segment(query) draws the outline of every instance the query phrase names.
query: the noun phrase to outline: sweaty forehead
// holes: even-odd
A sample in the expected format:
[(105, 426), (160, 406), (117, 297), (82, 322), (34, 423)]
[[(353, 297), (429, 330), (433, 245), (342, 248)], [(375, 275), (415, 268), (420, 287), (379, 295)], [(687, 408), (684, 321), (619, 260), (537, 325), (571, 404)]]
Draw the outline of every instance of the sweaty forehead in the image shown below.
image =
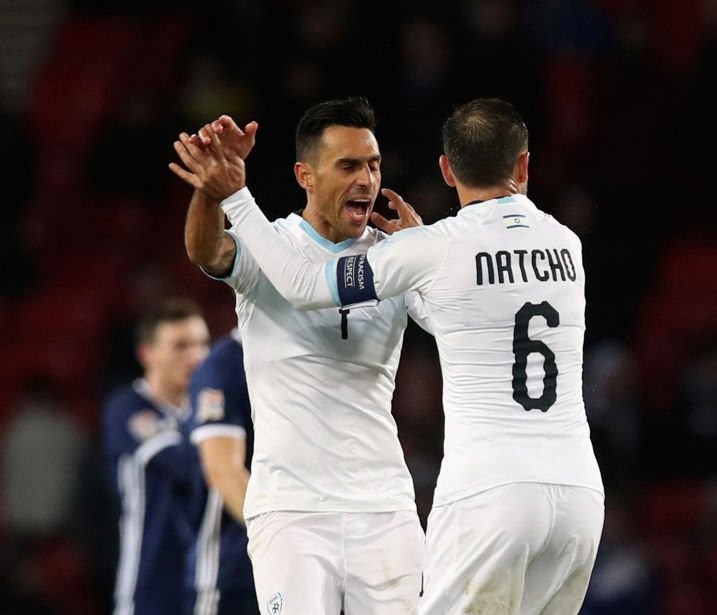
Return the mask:
[(366, 128), (361, 128), (341, 126), (331, 126), (325, 130), (322, 136), (319, 152), (319, 157), (322, 162), (340, 159), (347, 159), (368, 160), (381, 157), (377, 141), (372, 131)]

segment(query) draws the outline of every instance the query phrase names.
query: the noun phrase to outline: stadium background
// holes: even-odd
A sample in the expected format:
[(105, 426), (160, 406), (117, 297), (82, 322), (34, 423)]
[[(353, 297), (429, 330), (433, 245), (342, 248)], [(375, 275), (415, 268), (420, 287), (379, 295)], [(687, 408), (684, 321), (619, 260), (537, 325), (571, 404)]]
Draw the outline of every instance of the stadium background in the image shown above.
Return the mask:
[[(717, 613), (717, 448), (717, 249), (713, 187), (717, 120), (717, 0), (446, 0), (436, 3), (366, 0), (278, 0), (105, 2), (46, 0), (4, 0), (0, 9), (0, 223), (0, 614), (94, 614), (108, 613), (114, 561), (113, 518), (103, 486), (97, 412), (105, 393), (139, 373), (132, 354), (131, 324), (141, 308), (161, 296), (185, 294), (201, 302), (216, 338), (234, 323), (231, 291), (204, 278), (185, 258), (181, 231), (189, 192), (167, 169), (175, 136), (223, 113), (262, 125), (247, 171), (254, 195), (271, 217), (302, 207), (302, 194), (293, 179), (293, 129), (302, 110), (321, 99), (365, 94), (378, 110), (384, 185), (400, 191), (430, 223), (454, 210), (454, 194), (441, 183), (437, 167), (441, 122), (455, 105), (477, 96), (501, 96), (514, 102), (531, 130), (531, 198), (582, 236), (588, 281), (585, 393), (587, 410), (608, 493), (605, 537), (584, 614), (613, 613), (676, 615)], [(433, 343), (413, 326), (407, 333), (394, 403), (401, 439), (415, 480), (421, 514), (426, 516), (441, 454), (440, 374)]]

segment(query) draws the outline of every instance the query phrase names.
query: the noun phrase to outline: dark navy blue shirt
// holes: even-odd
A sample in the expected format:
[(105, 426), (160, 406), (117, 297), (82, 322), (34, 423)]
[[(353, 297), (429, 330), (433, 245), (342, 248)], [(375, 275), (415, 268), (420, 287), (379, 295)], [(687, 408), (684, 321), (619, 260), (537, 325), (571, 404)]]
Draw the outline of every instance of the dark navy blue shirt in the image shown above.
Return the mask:
[(121, 509), (119, 558), (115, 590), (115, 615), (176, 615), (181, 609), (182, 597), (179, 591), (183, 576), (183, 563), (192, 533), (189, 518), (191, 448), (182, 437), (181, 424), (188, 414), (186, 409), (162, 405), (150, 399), (145, 381), (140, 380), (110, 396), (103, 409), (103, 435), (110, 480), (119, 499)]
[[(193, 473), (192, 514), (196, 531), (193, 548), (189, 551), (186, 584), (195, 590), (198, 602), (218, 590), (218, 595), (234, 592), (254, 592), (251, 564), (247, 554), (247, 537), (245, 527), (234, 519), (224, 506), (220, 494), (215, 490), (207, 490), (198, 455), (195, 450), (196, 465)], [(211, 436), (246, 437), (246, 466), (250, 468), (250, 461), (253, 439), (250, 407), (244, 371), (242, 346), (233, 335), (228, 335), (214, 344), (210, 353), (194, 374), (190, 387), (191, 414), (184, 427), (194, 443)]]

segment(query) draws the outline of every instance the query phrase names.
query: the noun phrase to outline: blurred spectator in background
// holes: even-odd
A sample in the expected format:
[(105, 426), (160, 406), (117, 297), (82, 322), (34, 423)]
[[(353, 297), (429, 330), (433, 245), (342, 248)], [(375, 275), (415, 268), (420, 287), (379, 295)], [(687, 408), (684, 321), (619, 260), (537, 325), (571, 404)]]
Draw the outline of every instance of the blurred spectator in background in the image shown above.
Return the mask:
[(189, 590), (186, 615), (259, 615), (251, 564), (247, 551), (247, 535), (243, 511), (253, 444), (252, 420), (243, 362), (243, 353), (238, 330), (218, 341), (193, 376), (190, 387), (191, 415), (185, 426), (189, 439), (198, 449), (197, 463), (194, 469), (191, 511), (195, 535), (189, 550), (186, 585)]
[(144, 369), (144, 377), (111, 395), (103, 409), (103, 426), (109, 476), (121, 506), (119, 525), (120, 541), (115, 593), (115, 614), (176, 615), (182, 612), (184, 564), (191, 537), (188, 502), (192, 450), (184, 442), (180, 429), (188, 414), (188, 389), (191, 376), (208, 351), (209, 331), (198, 307), (188, 300), (170, 299), (147, 311), (140, 320), (137, 329), (137, 356)]
[(73, 416), (60, 391), (48, 377), (36, 376), (28, 379), (23, 387), (15, 410), (6, 426), (2, 444), (2, 461), (3, 525), (13, 534), (30, 538), (47, 536), (67, 530), (72, 519), (72, 498), (76, 490), (80, 461), (87, 438), (80, 425)]
[[(3, 597), (0, 607), (16, 614), (68, 612), (55, 610), (59, 600), (66, 599), (67, 608), (75, 608), (79, 614), (86, 607), (89, 595), (76, 574), (76, 547), (66, 538), (73, 526), (77, 511), (73, 497), (79, 488), (80, 465), (88, 443), (87, 436), (60, 389), (47, 375), (32, 375), (24, 382), (3, 434), (1, 452), (2, 527), (6, 535), (0, 554), (0, 593)], [(53, 553), (65, 562), (61, 568), (55, 564)]]

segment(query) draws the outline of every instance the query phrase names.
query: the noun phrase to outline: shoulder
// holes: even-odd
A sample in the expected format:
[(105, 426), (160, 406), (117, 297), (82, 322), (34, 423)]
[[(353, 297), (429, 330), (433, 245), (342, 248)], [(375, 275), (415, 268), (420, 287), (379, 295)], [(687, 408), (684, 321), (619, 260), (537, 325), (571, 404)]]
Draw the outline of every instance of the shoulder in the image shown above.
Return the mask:
[(204, 363), (210, 365), (221, 363), (231, 360), (241, 359), (243, 355), (242, 345), (231, 336), (225, 336), (217, 341), (212, 347), (211, 350)]
[(552, 226), (556, 232), (561, 234), (568, 241), (579, 247), (581, 245), (581, 241), (578, 235), (574, 231), (551, 215), (538, 208), (536, 204), (529, 200), (528, 201), (534, 208), (545, 224)]
[(105, 414), (131, 414), (132, 412), (144, 407), (151, 406), (150, 402), (139, 393), (134, 385), (127, 385), (110, 393), (107, 398), (104, 405), (104, 410)]
[(243, 353), (241, 345), (233, 340), (225, 339), (216, 343), (212, 348), (209, 354), (197, 369), (195, 373), (197, 377), (207, 376), (219, 372), (231, 371), (238, 367), (242, 367)]
[(451, 227), (456, 221), (452, 219), (441, 220), (432, 224), (402, 230), (384, 238), (374, 249), (375, 254), (387, 251), (409, 251), (415, 258), (420, 259), (421, 255), (427, 255), (434, 252), (438, 248), (447, 246), (446, 240), (451, 236)]
[(290, 213), (287, 217), (278, 218), (271, 222), (272, 226), (278, 231), (286, 233), (294, 233), (298, 231), (302, 222), (303, 218), (299, 215), (295, 213)]
[(209, 387), (216, 388), (224, 388), (231, 387), (234, 382), (243, 383), (243, 353), (241, 344), (232, 338), (228, 337), (216, 342), (209, 354), (196, 370), (192, 378), (190, 390), (194, 397), (201, 389)]
[(104, 425), (107, 437), (117, 441), (122, 441), (129, 434), (137, 440), (143, 440), (157, 432), (161, 422), (161, 414), (154, 404), (140, 393), (134, 385), (125, 387), (110, 395), (104, 408)]

